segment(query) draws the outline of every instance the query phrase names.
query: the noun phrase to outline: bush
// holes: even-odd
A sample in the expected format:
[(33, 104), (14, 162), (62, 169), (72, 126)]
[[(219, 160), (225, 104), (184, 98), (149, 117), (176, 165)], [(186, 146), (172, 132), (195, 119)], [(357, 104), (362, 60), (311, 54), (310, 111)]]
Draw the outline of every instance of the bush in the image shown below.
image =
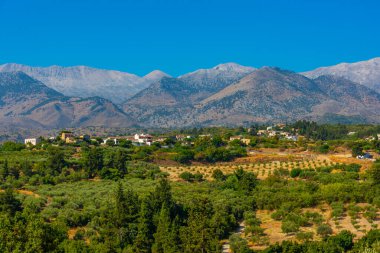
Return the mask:
[(300, 227), (296, 222), (288, 220), (289, 221), (284, 221), (281, 226), (282, 231), (287, 234), (292, 233), (298, 232)]
[(249, 247), (247, 241), (239, 236), (238, 234), (232, 234), (229, 239), (232, 252), (237, 253), (249, 253), (253, 252)]
[(332, 234), (333, 232), (331, 228), (328, 224), (323, 224), (319, 226), (318, 225), (317, 231), (318, 235), (319, 235), (324, 238)]
[(25, 145), (21, 143), (19, 143), (8, 141), (9, 142), (5, 142), (0, 146), (0, 150), (5, 151), (22, 151), (20, 150), (25, 149)]
[(303, 242), (310, 241), (313, 239), (314, 233), (312, 232), (300, 232), (296, 234), (297, 241), (298, 240), (299, 240)]
[(295, 168), (291, 170), (290, 175), (292, 178), (295, 178), (299, 176), (302, 171), (302, 170), (298, 168)]
[(189, 172), (184, 172), (180, 174), (179, 177), (184, 180), (189, 182), (192, 181), (193, 177), (193, 174)]
[(213, 178), (218, 181), (223, 181), (227, 178), (226, 177), (223, 172), (219, 169), (215, 169), (212, 174), (212, 178)]
[(203, 174), (199, 173), (192, 174), (191, 172), (184, 172), (180, 174), (179, 177), (184, 180), (190, 182), (198, 182), (203, 181)]
[(194, 159), (194, 153), (192, 151), (186, 150), (181, 150), (174, 158), (174, 160), (182, 164), (186, 164), (190, 162), (190, 161)]
[(338, 245), (346, 252), (352, 248), (354, 244), (353, 243), (354, 235), (350, 232), (346, 230), (344, 230), (337, 235), (332, 237), (330, 237), (328, 241), (334, 243), (332, 244)]

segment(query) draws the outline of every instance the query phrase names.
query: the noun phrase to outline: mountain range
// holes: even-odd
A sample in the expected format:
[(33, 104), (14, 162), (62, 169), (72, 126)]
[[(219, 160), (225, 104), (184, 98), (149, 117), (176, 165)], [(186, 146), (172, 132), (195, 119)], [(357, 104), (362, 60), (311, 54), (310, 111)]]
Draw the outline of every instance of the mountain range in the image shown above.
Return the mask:
[(143, 77), (118, 71), (96, 69), (84, 66), (70, 67), (53, 66), (44, 68), (15, 64), (0, 65), (0, 126), (11, 125), (32, 128), (55, 128), (88, 126), (127, 127), (134, 125), (145, 127), (180, 127), (222, 125), (235, 125), (270, 122), (288, 122), (300, 119), (314, 120), (321, 122), (332, 122), (351, 123), (355, 122), (380, 123), (380, 57), (370, 60), (351, 64), (345, 63), (301, 73), (285, 70), (275, 67), (252, 68), (232, 63), (221, 64), (209, 69), (201, 69), (175, 78), (163, 72), (156, 70)]
[(324, 75), (331, 75), (345, 78), (355, 82), (366, 86), (380, 93), (380, 57), (374, 58), (367, 61), (362, 61), (354, 63), (342, 63), (334, 66), (317, 68), (318, 69), (302, 73), (304, 75), (308, 77), (313, 78)]
[(5, 72), (0, 74), (0, 125), (13, 125), (18, 127), (33, 128), (58, 128), (88, 126), (107, 126), (114, 127), (122, 125), (129, 126), (134, 123), (126, 114), (111, 102), (103, 98), (98, 97), (86, 98), (68, 97), (50, 88), (22, 72)]
[(65, 67), (58, 66), (42, 67), (34, 67), (18, 64), (4, 64), (0, 66), (0, 72), (22, 72), (40, 81), (49, 87), (67, 96), (84, 97), (84, 98), (96, 96), (100, 96), (110, 100), (117, 104), (123, 102), (128, 98), (135, 94), (139, 91), (147, 87), (152, 83), (165, 76), (170, 76), (165, 73), (157, 70), (150, 73), (143, 77), (124, 72), (111, 70), (98, 69), (85, 66)]

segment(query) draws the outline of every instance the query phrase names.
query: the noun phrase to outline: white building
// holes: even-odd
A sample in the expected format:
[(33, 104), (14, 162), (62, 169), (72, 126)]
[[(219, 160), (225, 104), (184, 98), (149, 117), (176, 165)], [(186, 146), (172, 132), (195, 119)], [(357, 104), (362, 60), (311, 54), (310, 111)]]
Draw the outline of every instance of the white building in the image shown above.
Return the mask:
[(40, 141), (40, 139), (38, 138), (27, 138), (29, 139), (25, 139), (24, 142), (25, 145), (33, 145), (33, 146), (37, 145)]
[(150, 146), (151, 145), (153, 141), (153, 137), (151, 135), (145, 134), (135, 134), (134, 137), (135, 142), (137, 142), (141, 144), (145, 144)]
[(118, 145), (119, 142), (117, 138), (114, 138), (110, 137), (105, 139), (104, 138), (102, 145), (106, 145), (107, 143), (111, 142), (115, 145)]

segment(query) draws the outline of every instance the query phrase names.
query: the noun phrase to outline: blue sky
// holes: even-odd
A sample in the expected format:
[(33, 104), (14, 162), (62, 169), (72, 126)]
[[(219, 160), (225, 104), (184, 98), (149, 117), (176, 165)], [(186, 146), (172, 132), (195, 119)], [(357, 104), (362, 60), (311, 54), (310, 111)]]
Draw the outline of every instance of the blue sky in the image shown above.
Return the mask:
[(155, 69), (160, 69), (172, 75), (179, 75), (200, 68), (207, 68), (225, 62), (234, 62), (255, 67), (266, 66), (276, 66), (297, 71), (309, 70), (320, 66), (331, 65), (341, 62), (352, 62), (380, 56), (380, 1), (351, 0), (222, 0), (53, 0), (0, 0), (0, 63), (14, 62), (37, 66), (60, 65), (66, 66), (83, 65), (125, 71), (143, 75)]

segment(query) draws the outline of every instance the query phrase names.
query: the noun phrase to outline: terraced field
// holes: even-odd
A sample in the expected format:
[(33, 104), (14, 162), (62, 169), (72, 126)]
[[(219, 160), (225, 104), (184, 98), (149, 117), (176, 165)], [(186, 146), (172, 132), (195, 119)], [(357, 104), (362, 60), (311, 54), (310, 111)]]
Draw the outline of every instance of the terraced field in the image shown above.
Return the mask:
[(226, 174), (231, 173), (240, 168), (255, 173), (259, 179), (264, 179), (274, 174), (276, 170), (284, 169), (289, 171), (295, 168), (298, 168), (303, 170), (312, 169), (318, 169), (326, 167), (330, 167), (339, 164), (350, 164), (354, 163), (362, 165), (362, 170), (365, 170), (371, 166), (373, 162), (369, 160), (360, 160), (352, 157), (350, 153), (346, 152), (342, 152), (334, 154), (318, 154), (310, 152), (303, 152), (292, 150), (282, 151), (278, 149), (262, 149), (258, 151), (251, 151), (247, 157), (239, 158), (232, 162), (219, 163), (213, 164), (208, 164), (174, 165), (161, 165), (160, 168), (163, 171), (168, 173), (170, 179), (175, 181), (180, 180), (179, 175), (184, 172), (199, 173), (203, 174), (204, 179), (208, 180), (212, 180), (212, 174), (215, 169), (219, 169)]
[(254, 172), (259, 179), (264, 179), (273, 174), (277, 170), (281, 169), (290, 170), (295, 168), (306, 169), (316, 169), (324, 167), (328, 167), (336, 165), (338, 163), (331, 160), (326, 157), (326, 159), (318, 159), (318, 158), (310, 160), (306, 159), (295, 159), (295, 157), (288, 157), (288, 160), (282, 159), (284, 161), (274, 160), (276, 161), (255, 162), (241, 163), (237, 162), (233, 163), (220, 163), (213, 165), (201, 165), (179, 166), (161, 166), (160, 169), (165, 172), (169, 173), (170, 180), (179, 180), (179, 175), (184, 172), (199, 173), (204, 174), (204, 179), (208, 180), (212, 180), (212, 174), (215, 169), (220, 169), (223, 173), (227, 174), (232, 173), (237, 169), (241, 168), (247, 171)]

